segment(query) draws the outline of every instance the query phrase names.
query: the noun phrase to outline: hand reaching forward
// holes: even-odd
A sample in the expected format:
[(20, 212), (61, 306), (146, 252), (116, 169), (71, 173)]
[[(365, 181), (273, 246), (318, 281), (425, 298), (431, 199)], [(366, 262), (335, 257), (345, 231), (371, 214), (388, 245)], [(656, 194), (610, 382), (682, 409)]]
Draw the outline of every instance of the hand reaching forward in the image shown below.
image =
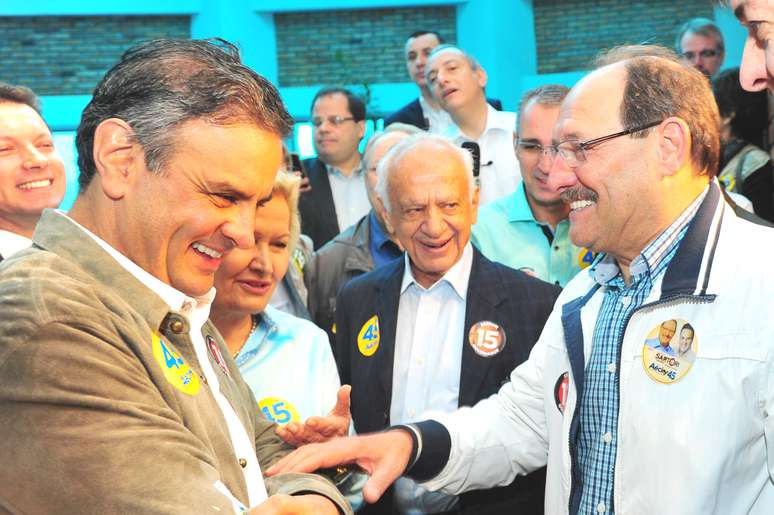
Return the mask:
[(404, 430), (398, 429), (389, 431), (361, 436), (336, 438), (324, 443), (315, 443), (303, 446), (283, 458), (264, 472), (269, 476), (291, 472), (311, 472), (321, 468), (327, 468), (342, 464), (355, 463), (364, 470), (370, 477), (363, 489), (363, 494), (366, 502), (373, 503), (377, 501), (390, 485), (405, 472), (412, 449), (412, 437)]
[(342, 385), (337, 393), (337, 401), (332, 411), (326, 417), (309, 417), (304, 424), (291, 422), (284, 426), (278, 426), (276, 432), (284, 441), (297, 447), (307, 444), (326, 441), (334, 437), (345, 436), (348, 432), (351, 420), (350, 407), (350, 399), (351, 385)]

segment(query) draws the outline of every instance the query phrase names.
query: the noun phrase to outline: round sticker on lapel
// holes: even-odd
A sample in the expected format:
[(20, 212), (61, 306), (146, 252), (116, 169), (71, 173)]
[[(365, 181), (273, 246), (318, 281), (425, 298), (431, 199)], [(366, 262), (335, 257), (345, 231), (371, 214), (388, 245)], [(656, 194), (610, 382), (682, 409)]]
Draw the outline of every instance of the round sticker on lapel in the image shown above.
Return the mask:
[(554, 395), (556, 406), (561, 413), (564, 413), (569, 391), (569, 373), (565, 372), (558, 377), (554, 387)]
[(380, 332), (378, 316), (374, 315), (362, 326), (358, 335), (357, 342), (360, 353), (367, 357), (371, 356), (378, 350), (380, 339)]
[(681, 319), (667, 319), (651, 329), (645, 337), (642, 354), (643, 367), (648, 376), (655, 381), (664, 384), (670, 384), (679, 380), (687, 374), (695, 361), (699, 343), (695, 328), (688, 321)]
[(469, 342), (474, 351), (479, 355), (483, 357), (489, 357), (494, 356), (501, 352), (506, 342), (506, 336), (504, 330), (496, 323), (489, 321), (480, 321), (473, 325), (469, 332)]
[(162, 369), (166, 380), (175, 388), (184, 393), (192, 396), (198, 394), (200, 387), (199, 376), (190, 367), (185, 361), (170, 345), (163, 341), (155, 331), (152, 335), (152, 351), (155, 359)]
[(591, 265), (595, 259), (596, 255), (592, 250), (585, 248), (581, 248), (578, 254), (577, 259), (578, 265), (580, 269), (584, 269)]
[(268, 397), (261, 399), (258, 403), (259, 408), (263, 413), (267, 419), (280, 425), (286, 424), (290, 422), (300, 422), (300, 418), (296, 409), (291, 403), (283, 399), (275, 397)]

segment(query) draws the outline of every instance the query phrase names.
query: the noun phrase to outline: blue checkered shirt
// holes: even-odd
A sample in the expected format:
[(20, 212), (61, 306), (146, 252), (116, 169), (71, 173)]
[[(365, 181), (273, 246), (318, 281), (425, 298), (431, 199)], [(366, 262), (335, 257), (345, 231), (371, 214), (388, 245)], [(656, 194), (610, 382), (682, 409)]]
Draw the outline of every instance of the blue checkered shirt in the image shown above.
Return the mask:
[(700, 205), (706, 194), (706, 190), (666, 229), (645, 248), (632, 262), (630, 267), (631, 283), (626, 286), (614, 257), (607, 255), (601, 257), (590, 270), (591, 276), (603, 287), (604, 297), (594, 330), (591, 355), (586, 367), (584, 388), (580, 406), (580, 430), (578, 440), (578, 461), (583, 487), (579, 514), (614, 513), (613, 490), (619, 407), (619, 378), (620, 348), (627, 322), (632, 313), (642, 305), (650, 293), (654, 283), (666, 270)]

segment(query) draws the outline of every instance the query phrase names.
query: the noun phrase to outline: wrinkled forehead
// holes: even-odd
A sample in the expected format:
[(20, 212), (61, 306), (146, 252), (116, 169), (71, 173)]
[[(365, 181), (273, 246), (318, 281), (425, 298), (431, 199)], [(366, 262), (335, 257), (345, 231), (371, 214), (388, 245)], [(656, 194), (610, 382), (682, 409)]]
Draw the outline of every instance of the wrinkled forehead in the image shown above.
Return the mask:
[(435, 69), (448, 63), (455, 62), (459, 62), (469, 64), (468, 58), (467, 57), (462, 50), (454, 47), (446, 48), (434, 53), (429, 57), (427, 65), (431, 69)]
[(561, 105), (557, 122), (554, 129), (554, 137), (555, 141), (578, 140), (585, 140), (621, 130), (620, 110), (626, 81), (626, 71), (623, 63), (616, 63), (593, 71), (580, 80), (571, 90)]

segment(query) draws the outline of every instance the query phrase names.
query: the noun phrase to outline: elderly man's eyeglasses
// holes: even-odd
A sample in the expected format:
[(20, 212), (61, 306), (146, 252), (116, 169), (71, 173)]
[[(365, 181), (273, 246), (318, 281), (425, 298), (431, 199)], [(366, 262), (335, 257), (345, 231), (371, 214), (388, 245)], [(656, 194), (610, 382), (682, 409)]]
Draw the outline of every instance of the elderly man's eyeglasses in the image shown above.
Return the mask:
[(350, 121), (354, 121), (354, 117), (330, 116), (325, 117), (316, 117), (312, 118), (311, 122), (314, 127), (320, 127), (323, 123), (325, 121), (336, 127), (341, 126), (345, 122)]
[(694, 60), (696, 57), (698, 55), (705, 59), (716, 57), (720, 54), (720, 49), (705, 49), (698, 52), (691, 51), (687, 51), (682, 53), (682, 57), (690, 61)]
[(555, 154), (559, 154), (568, 166), (575, 167), (586, 161), (586, 151), (599, 144), (615, 138), (636, 133), (653, 127), (660, 124), (664, 120), (651, 122), (644, 125), (632, 128), (619, 132), (583, 142), (575, 141), (565, 141), (548, 148)]

